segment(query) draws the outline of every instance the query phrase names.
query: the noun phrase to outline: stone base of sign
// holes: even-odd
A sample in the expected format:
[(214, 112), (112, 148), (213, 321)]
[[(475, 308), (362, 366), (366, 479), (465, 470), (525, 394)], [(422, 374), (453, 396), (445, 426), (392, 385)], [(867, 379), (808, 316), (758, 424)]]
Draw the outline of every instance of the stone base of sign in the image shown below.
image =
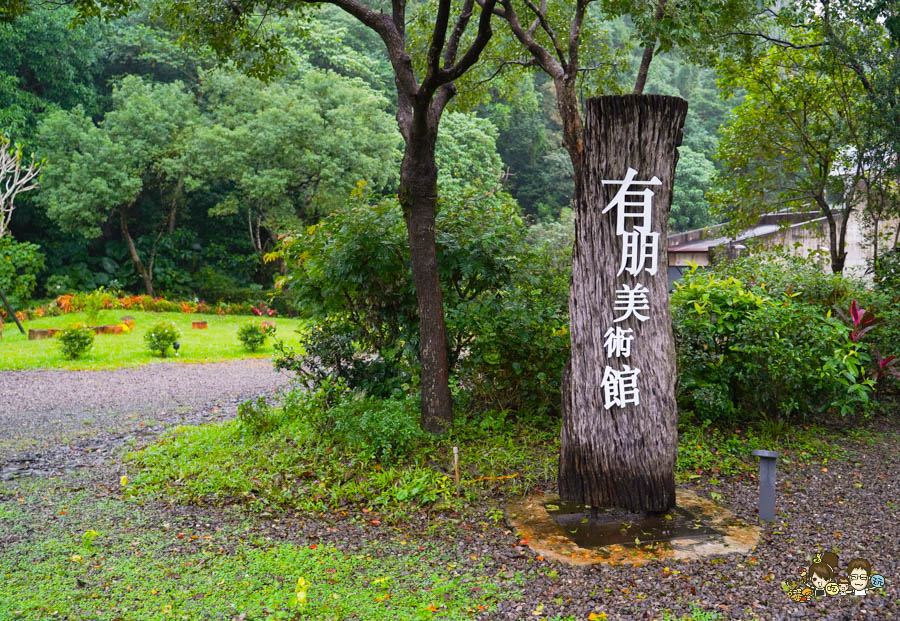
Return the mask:
[(625, 545), (617, 544), (591, 548), (583, 548), (570, 539), (566, 529), (556, 523), (545, 506), (561, 502), (556, 495), (531, 496), (509, 502), (506, 509), (507, 522), (520, 538), (526, 540), (529, 548), (546, 558), (573, 565), (614, 564), (640, 565), (655, 560), (672, 559), (676, 560), (695, 559), (732, 554), (746, 554), (759, 543), (760, 527), (746, 524), (726, 509), (700, 497), (693, 492), (679, 489), (676, 493), (676, 506), (687, 511), (706, 527), (717, 533), (700, 537), (683, 536), (646, 545)]

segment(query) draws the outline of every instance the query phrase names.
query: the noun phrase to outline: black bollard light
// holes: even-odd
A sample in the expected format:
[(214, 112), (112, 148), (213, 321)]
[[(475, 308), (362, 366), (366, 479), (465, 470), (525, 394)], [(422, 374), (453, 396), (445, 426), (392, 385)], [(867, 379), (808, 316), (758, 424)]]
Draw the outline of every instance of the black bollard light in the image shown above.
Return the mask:
[(173, 344), (173, 348), (175, 352), (175, 356), (178, 356), (178, 351), (180, 347), (180, 343), (177, 341), (176, 340)]
[(759, 473), (759, 499), (758, 503), (759, 515), (759, 519), (765, 521), (774, 521), (776, 466), (776, 459), (778, 456), (778, 452), (765, 450), (753, 450), (751, 454), (760, 458)]

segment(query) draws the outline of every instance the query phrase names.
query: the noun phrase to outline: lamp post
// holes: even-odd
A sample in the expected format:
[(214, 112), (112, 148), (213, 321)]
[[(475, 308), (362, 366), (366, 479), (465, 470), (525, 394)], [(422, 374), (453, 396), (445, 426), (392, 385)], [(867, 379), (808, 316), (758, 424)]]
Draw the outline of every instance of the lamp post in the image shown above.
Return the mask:
[(764, 450), (753, 450), (751, 454), (760, 458), (759, 467), (759, 499), (758, 503), (759, 513), (759, 519), (765, 521), (774, 521), (775, 489), (776, 459), (779, 452)]

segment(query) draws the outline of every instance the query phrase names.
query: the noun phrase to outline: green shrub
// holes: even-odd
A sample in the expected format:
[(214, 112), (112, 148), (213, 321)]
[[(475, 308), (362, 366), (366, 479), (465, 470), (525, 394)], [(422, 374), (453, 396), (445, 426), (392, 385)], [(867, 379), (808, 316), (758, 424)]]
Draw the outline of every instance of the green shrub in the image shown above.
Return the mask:
[(268, 405), (265, 397), (261, 396), (254, 401), (248, 400), (238, 405), (237, 416), (240, 425), (252, 433), (258, 435), (268, 433), (278, 428), (283, 420), (279, 409)]
[(341, 400), (347, 392), (346, 386), (340, 382), (333, 382), (326, 380), (317, 389), (309, 391), (302, 388), (297, 388), (286, 393), (280, 405), (269, 405), (264, 397), (258, 397), (255, 401), (249, 400), (238, 406), (238, 421), (244, 430), (258, 436), (275, 431), (283, 426), (301, 422), (313, 430), (317, 436), (329, 436), (334, 426), (328, 415), (330, 408)]
[(238, 338), (241, 342), (245, 350), (253, 352), (261, 348), (270, 334), (274, 334), (276, 326), (269, 324), (264, 325), (254, 320), (249, 320), (238, 327)]
[(92, 348), (94, 342), (95, 334), (93, 330), (86, 326), (79, 324), (74, 324), (58, 332), (56, 336), (58, 340), (61, 352), (66, 358), (74, 360), (78, 358)]
[(333, 426), (333, 433), (336, 439), (362, 454), (383, 463), (394, 463), (407, 456), (412, 449), (416, 440), (421, 437), (418, 419), (418, 406), (415, 400), (409, 399), (367, 397), (359, 394), (347, 392), (343, 399), (328, 411), (328, 416)]
[(167, 351), (181, 336), (180, 332), (173, 322), (169, 321), (161, 321), (154, 324), (145, 335), (144, 338), (151, 353), (157, 353), (162, 357), (166, 357)]
[(26, 304), (34, 291), (38, 275), (44, 267), (45, 259), (38, 245), (28, 242), (18, 242), (9, 236), (0, 238), (0, 287), (5, 293), (14, 310), (21, 310)]
[[(558, 257), (545, 248), (530, 248), (526, 241), (527, 230), (514, 201), (500, 192), (475, 200), (458, 189), (445, 192), (436, 227), (440, 277), (442, 285), (450, 370), (457, 376), (457, 388), (471, 393), (472, 399), (489, 407), (514, 410), (558, 410), (560, 374), (567, 354), (568, 338), (564, 328), (567, 305), (567, 270), (553, 268)], [(296, 371), (312, 386), (323, 378), (343, 379), (349, 387), (383, 398), (404, 386), (415, 388), (418, 375), (419, 326), (415, 292), (409, 267), (407, 232), (395, 196), (375, 201), (358, 195), (344, 207), (280, 246), (286, 265), (296, 266), (277, 282), (285, 299), (317, 326), (303, 337), (307, 356), (303, 361), (282, 348), (276, 364)]]
[(877, 289), (881, 292), (886, 294), (895, 302), (900, 301), (900, 248), (895, 248), (887, 252), (882, 253), (875, 265), (870, 264), (870, 268), (874, 273), (874, 281)]
[(865, 295), (866, 288), (864, 283), (840, 274), (826, 273), (826, 257), (815, 252), (806, 257), (795, 256), (782, 249), (775, 249), (745, 254), (732, 261), (717, 264), (713, 270), (721, 278), (734, 277), (744, 283), (747, 290), (777, 299), (788, 296), (793, 299), (815, 305), (827, 311), (835, 305), (844, 305)]
[(498, 294), (482, 298), (468, 307), (466, 321), (471, 333), (466, 354), (460, 358), (457, 372), (458, 384), (466, 389), (461, 394), (464, 407), (481, 411), (496, 410), (543, 416), (559, 414), (562, 371), (569, 356), (570, 338), (568, 330), (568, 269), (558, 269), (558, 251), (544, 244), (524, 253), (516, 278)]
[(256, 436), (274, 433), (285, 426), (300, 422), (332, 445), (344, 447), (369, 460), (373, 459), (385, 464), (394, 463), (406, 457), (422, 434), (418, 424), (418, 404), (412, 399), (372, 397), (348, 390), (344, 383), (325, 380), (317, 390), (310, 392), (300, 389), (288, 392), (280, 406), (269, 405), (263, 396), (243, 403), (238, 406), (238, 421), (244, 430)]
[(781, 418), (835, 411), (843, 415), (871, 411), (872, 382), (866, 378), (858, 345), (851, 340), (845, 326), (818, 307), (789, 296), (778, 300), (749, 291), (735, 277), (721, 278), (711, 271), (694, 271), (685, 276), (672, 297), (673, 320), (680, 376), (679, 404), (682, 409), (694, 411), (698, 418), (714, 420), (738, 416), (754, 418), (761, 414)]

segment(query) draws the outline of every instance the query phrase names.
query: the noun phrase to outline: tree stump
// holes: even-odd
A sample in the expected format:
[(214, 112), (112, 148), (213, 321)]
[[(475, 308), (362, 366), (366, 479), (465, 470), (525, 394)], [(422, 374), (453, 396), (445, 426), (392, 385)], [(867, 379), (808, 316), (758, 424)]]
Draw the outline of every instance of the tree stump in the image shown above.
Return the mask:
[[(559, 470), (559, 495), (565, 500), (596, 507), (612, 506), (639, 512), (661, 512), (675, 505), (674, 471), (677, 443), (676, 375), (674, 346), (668, 296), (666, 230), (681, 132), (688, 103), (676, 97), (625, 95), (588, 99), (585, 108), (584, 183), (575, 192), (575, 240), (569, 302), (571, 343), (571, 357), (563, 376), (563, 416)], [(608, 346), (618, 332), (618, 345)]]
[(208, 326), (206, 321), (192, 321), (192, 328), (195, 329), (207, 329)]

